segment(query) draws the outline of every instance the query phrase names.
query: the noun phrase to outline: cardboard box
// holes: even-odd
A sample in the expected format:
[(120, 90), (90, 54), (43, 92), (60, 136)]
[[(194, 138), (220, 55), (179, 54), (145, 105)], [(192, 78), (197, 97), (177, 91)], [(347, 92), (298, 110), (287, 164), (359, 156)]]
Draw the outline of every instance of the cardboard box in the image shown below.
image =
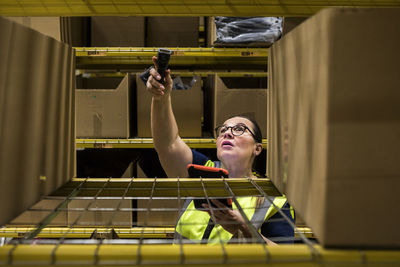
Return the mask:
[(130, 78), (128, 74), (127, 74), (116, 89), (76, 89), (76, 119), (77, 137), (82, 138), (129, 138), (130, 134), (129, 120), (130, 120), (129, 102)]
[(95, 201), (92, 198), (87, 200), (72, 200), (68, 205), (68, 226), (102, 226), (131, 227), (132, 221), (131, 200), (113, 199), (99, 199)]
[(117, 88), (120, 84), (123, 78), (119, 77), (93, 77), (90, 75), (77, 75), (76, 78), (76, 88), (79, 89), (108, 89), (108, 90)]
[(145, 47), (145, 17), (91, 17), (91, 46), (96, 47)]
[[(199, 78), (190, 90), (173, 90), (171, 94), (173, 110), (178, 126), (180, 137), (201, 137), (202, 135), (203, 98), (203, 93), (201, 89), (201, 81)], [(137, 112), (138, 116), (137, 121), (138, 137), (151, 137), (150, 115), (152, 95), (147, 90), (142, 80), (141, 81), (138, 75), (136, 79), (137, 91)], [(182, 79), (184, 83), (188, 83), (183, 77)]]
[(60, 17), (61, 37), (61, 41), (71, 46), (76, 47), (91, 47), (90, 38), (90, 33), (91, 17)]
[(211, 93), (212, 119), (212, 129), (214, 130), (217, 126), (221, 125), (229, 118), (235, 115), (245, 115), (254, 118), (259, 125), (263, 135), (263, 138), (266, 138), (267, 112), (267, 94), (268, 90), (265, 88), (262, 89), (258, 88), (228, 88), (226, 85), (218, 75), (209, 76)]
[(5, 17), (10, 20), (18, 23), (30, 28), (55, 39), (58, 41), (61, 41), (60, 24), (60, 17)]
[(2, 35), (0, 39), (0, 110), (0, 199), (1, 206), (0, 219), (0, 225), (3, 225), (39, 201), (41, 197), (50, 193), (71, 179), (75, 174), (75, 114), (74, 105), (75, 97), (74, 92), (75, 76), (74, 69), (75, 65), (73, 49), (66, 45), (27, 27), (0, 17), (0, 31)]
[(199, 17), (147, 17), (146, 38), (146, 47), (199, 47)]
[(125, 170), (123, 174), (122, 173), (121, 178), (131, 178), (135, 177), (136, 173), (136, 168), (134, 167), (136, 167), (134, 162), (131, 162)]
[(305, 21), (308, 17), (284, 17), (283, 19), (282, 36), (285, 35), (292, 30)]
[(388, 248), (400, 246), (400, 235), (397, 222), (400, 214), (396, 206), (400, 201), (400, 136), (400, 81), (399, 76), (400, 48), (400, 9), (325, 9), (294, 29), (271, 47), (269, 69), (271, 97), (269, 118), (268, 155), (269, 175), (276, 185), (286, 196), (297, 212), (313, 230), (320, 243), (327, 247), (373, 247)]

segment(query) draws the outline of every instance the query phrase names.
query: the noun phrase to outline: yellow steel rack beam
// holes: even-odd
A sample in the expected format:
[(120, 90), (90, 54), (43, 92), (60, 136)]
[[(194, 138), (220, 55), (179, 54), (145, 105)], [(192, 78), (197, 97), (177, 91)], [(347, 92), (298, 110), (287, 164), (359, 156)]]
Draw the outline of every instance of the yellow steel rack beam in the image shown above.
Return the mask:
[[(225, 181), (232, 190), (236, 196), (240, 196), (259, 195), (260, 193), (251, 182), (255, 182), (268, 196), (280, 196), (281, 194), (275, 187), (270, 179), (264, 178), (255, 179), (249, 178), (226, 178), (228, 179), (214, 178), (201, 179), (195, 178), (100, 178), (73, 178), (72, 181), (68, 182), (50, 195), (53, 196), (67, 196), (82, 183), (81, 188), (75, 197), (87, 196), (91, 197), (96, 195), (100, 188), (103, 190), (99, 197), (121, 197), (124, 193), (126, 198), (131, 197), (148, 197), (152, 194), (152, 197), (178, 197), (178, 182), (180, 190), (179, 191), (180, 197), (204, 197), (203, 184), (206, 189), (209, 197), (231, 197), (225, 188)], [(156, 190), (152, 192), (153, 186)]]
[[(227, 71), (176, 71), (172, 71), (172, 75), (178, 75), (184, 77), (192, 77), (196, 75), (201, 77), (205, 77), (209, 75), (213, 75), (215, 74), (221, 77), (254, 77), (261, 78), (268, 77), (268, 73), (260, 71), (259, 72), (237, 71), (225, 72)], [(112, 77), (118, 77), (122, 78), (129, 72), (93, 72), (89, 71), (77, 70), (76, 74), (84, 76), (86, 78)]]
[[(175, 228), (173, 227), (145, 227), (123, 228), (95, 227), (97, 228), (89, 227), (76, 227), (72, 228), (64, 227), (48, 227), (41, 230), (37, 237), (42, 238), (90, 238), (94, 231), (100, 234), (109, 234), (113, 229), (119, 238), (155, 238), (159, 239), (172, 238), (174, 234)], [(17, 238), (24, 237), (29, 232), (30, 232), (36, 229), (32, 227), (9, 227), (0, 228), (0, 237)], [(295, 230), (295, 237), (298, 237), (300, 231), (302, 233), (308, 238), (314, 238), (313, 234), (310, 228), (304, 227), (297, 227)]]
[[(154, 148), (153, 139), (151, 138), (135, 138), (131, 139), (76, 139), (76, 148), (80, 149), (87, 148)], [(215, 148), (216, 146), (215, 139), (211, 138), (183, 138), (184, 142), (191, 148)], [(267, 146), (267, 139), (263, 139), (263, 147), (266, 148)]]
[[(48, 227), (41, 230), (41, 232), (36, 236), (39, 238), (90, 238), (94, 231), (97, 231), (98, 234), (109, 234), (113, 229), (119, 238), (161, 238), (163, 239), (168, 238), (172, 238), (174, 233), (174, 227), (142, 227), (126, 228), (88, 227), (76, 227), (72, 228), (66, 227)], [(28, 233), (36, 229), (37, 228), (31, 227), (4, 227), (0, 229), (0, 237), (8, 237), (17, 238), (24, 237)]]
[[(175, 48), (170, 48), (173, 52), (170, 61), (171, 68), (181, 66), (187, 67), (194, 66), (198, 68), (206, 67), (210, 69), (221, 68), (227, 68), (225, 67), (244, 69), (248, 68), (253, 69), (265, 69), (267, 65), (268, 52), (267, 48)], [(158, 48), (130, 47), (76, 47), (75, 50), (77, 69), (86, 69), (101, 68), (103, 69), (116, 67), (121, 68), (130, 68), (134, 67), (138, 68), (150, 65), (152, 56), (156, 56)]]
[(297, 1), (289, 0), (234, 0), (230, 1), (222, 0), (205, 1), (195, 0), (137, 0), (133, 1), (121, 0), (105, 0), (101, 1), (95, 0), (53, 0), (49, 1), (37, 0), (2, 0), (0, 3), (0, 15), (7, 16), (309, 16), (326, 7), (339, 6), (364, 7), (397, 7), (400, 3), (396, 0), (301, 0)]
[(153, 266), (177, 265), (216, 266), (244, 266), (317, 266), (376, 266), (384, 266), (389, 267), (400, 265), (400, 251), (376, 250), (365, 250), (325, 249), (319, 246), (295, 245), (267, 246), (260, 244), (249, 244), (245, 246), (235, 244), (211, 246), (194, 244), (173, 245), (165, 244), (148, 245), (128, 244), (93, 244), (83, 245), (67, 244), (29, 245), (20, 244), (16, 245), (6, 245), (0, 248), (0, 265), (48, 265), (52, 264), (60, 266), (84, 265), (91, 266), (117, 266), (121, 265), (128, 266), (146, 265)]

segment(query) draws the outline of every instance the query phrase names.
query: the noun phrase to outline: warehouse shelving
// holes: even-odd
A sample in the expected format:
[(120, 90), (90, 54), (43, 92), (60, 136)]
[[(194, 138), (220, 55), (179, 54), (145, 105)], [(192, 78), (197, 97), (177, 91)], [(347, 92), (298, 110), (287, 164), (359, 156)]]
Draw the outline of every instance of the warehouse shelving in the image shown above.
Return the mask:
[[(178, 75), (182, 77), (191, 77), (196, 76), (205, 77), (216, 74), (220, 77), (254, 77), (261, 78), (268, 77), (268, 73), (264, 71), (209, 71), (205, 70), (195, 71), (173, 70), (172, 75)], [(108, 72), (103, 70), (99, 71), (95, 70), (76, 70), (76, 74), (86, 78), (95, 78), (110, 77), (123, 78), (129, 71), (122, 70), (117, 72), (113, 71), (114, 72)]]
[(396, 0), (304, 0), (297, 1), (289, 0), (241, 0), (225, 1), (221, 0), (211, 1), (187, 0), (138, 0), (134, 1), (118, 0), (97, 1), (63, 0), (44, 1), (40, 0), (9, 0), (0, 2), (0, 15), (7, 16), (309, 16), (316, 13), (323, 8), (335, 6), (366, 7), (399, 7), (400, 3)]
[[(183, 68), (188, 69), (192, 68), (201, 69), (225, 69), (228, 67), (234, 69), (257, 69), (266, 70), (267, 66), (268, 48), (176, 48), (167, 48), (173, 51), (169, 64), (175, 68)], [(144, 69), (152, 62), (151, 57), (157, 54), (157, 48), (113, 47), (106, 47), (102, 48), (96, 47), (75, 47), (76, 63), (77, 69), (104, 69), (111, 68), (120, 69), (129, 68)]]
[[(153, 238), (162, 239), (173, 238), (175, 228), (173, 227), (116, 227), (77, 227), (73, 228), (65, 227), (46, 227), (36, 236), (39, 238), (91, 238), (95, 231), (100, 236), (109, 237), (113, 230), (119, 238), (147, 238), (145, 239)], [(12, 225), (12, 226), (0, 228), (0, 237), (15, 238), (19, 238), (36, 229), (33, 227), (24, 227), (16, 225)], [(295, 235), (297, 238), (300, 232), (308, 238), (314, 238), (313, 234), (310, 228), (306, 227), (297, 227)]]
[[(400, 266), (400, 250), (390, 249), (373, 250), (360, 248), (346, 249), (327, 249), (307, 240), (313, 237), (309, 229), (297, 227), (297, 238), (302, 239), (305, 244), (283, 245), (276, 247), (268, 247), (263, 244), (201, 246), (182, 242), (175, 245), (162, 241), (171, 237), (173, 229), (144, 227), (123, 228), (107, 225), (83, 228), (65, 227), (60, 228), (39, 225), (27, 228), (8, 226), (0, 229), (0, 237), (17, 238), (8, 244), (0, 247), (0, 265), (44, 265), (50, 264), (67, 266), (80, 264), (116, 266), (121, 265), (196, 265), (231, 265), (262, 266), (269, 265), (278, 266)], [(111, 15), (126, 16), (130, 15), (153, 16), (309, 16), (326, 7), (335, 6), (368, 7), (400, 7), (400, 0), (335, 0), (329, 1), (307, 0), (300, 1), (284, 0), (279, 1), (269, 0), (200, 1), (196, 0), (140, 0), (136, 1), (114, 0), (103, 1), (59, 0), (48, 1), (30, 0), (8, 0), (0, 2), (0, 15), (7, 16), (82, 16)], [(172, 179), (74, 179), (52, 195), (44, 197), (50, 199), (60, 199), (67, 202), (79, 196), (70, 194), (82, 183), (88, 183), (82, 190), (87, 196), (80, 196), (94, 201), (98, 199), (131, 199), (146, 196), (152, 198), (172, 197), (162, 195), (176, 193), (180, 190), (165, 190), (158, 196), (153, 194), (159, 189), (156, 185), (164, 183), (175, 188), (174, 184), (179, 184), (178, 189), (185, 183), (211, 184), (217, 181)], [(113, 48), (76, 48), (78, 68), (86, 69), (107, 68), (114, 65), (138, 66), (142, 67), (148, 65), (149, 60), (156, 50), (124, 50), (112, 51)], [(78, 139), (75, 146), (79, 149), (90, 148), (153, 148), (153, 141), (142, 138), (113, 140), (109, 139)], [(233, 50), (225, 49), (194, 49), (189, 59), (188, 54), (176, 64), (203, 64), (204, 68), (212, 64), (232, 64), (227, 55)], [(253, 51), (262, 51), (259, 55), (245, 54), (254, 50), (244, 49), (233, 56), (247, 63), (265, 67), (268, 49), (258, 49)], [(191, 148), (215, 148), (215, 141), (208, 139), (188, 140), (187, 142)], [(111, 228), (116, 232), (121, 239), (113, 239), (106, 235), (93, 239), (89, 239), (94, 231), (101, 233), (109, 233)], [(131, 184), (142, 181), (148, 188), (134, 193), (128, 189), (141, 188)], [(235, 181), (253, 187), (253, 194), (261, 193), (251, 181)], [(269, 196), (274, 189), (268, 187), (269, 180), (262, 180)], [(36, 238), (22, 238), (33, 232), (37, 232)], [(207, 75), (207, 71), (194, 71), (200, 75)], [(97, 210), (87, 208), (83, 212), (93, 212)], [(91, 75), (100, 76), (105, 74), (91, 72)], [(247, 75), (239, 74), (223, 73), (219, 75)], [(253, 77), (265, 77), (268, 73), (262, 72), (261, 76)], [(204, 52), (210, 53), (206, 59)], [(177, 199), (185, 196), (178, 194)], [(87, 69), (81, 73), (90, 73)], [(204, 195), (197, 190), (198, 195)], [(124, 211), (131, 212), (132, 208)]]
[(125, 193), (125, 198), (134, 197), (185, 197), (204, 197), (204, 193), (202, 187), (203, 184), (208, 190), (212, 190), (212, 195), (222, 195), (229, 198), (229, 195), (225, 187), (227, 186), (232, 189), (235, 196), (245, 196), (249, 194), (259, 195), (261, 190), (271, 196), (279, 196), (281, 195), (269, 179), (253, 179), (239, 178), (231, 179), (209, 178), (205, 179), (187, 178), (100, 178), (74, 178), (48, 197), (52, 199), (56, 199), (60, 197), (65, 200), (66, 197), (76, 191), (78, 192), (76, 196), (87, 196), (94, 197), (101, 189), (101, 194), (97, 199), (104, 197), (111, 197), (116, 196), (119, 200), (121, 195)]
[(305, 245), (291, 246), (285, 245), (278, 247), (268, 247), (258, 244), (244, 246), (228, 245), (223, 247), (217, 246), (179, 245), (173, 246), (161, 244), (153, 245), (129, 244), (122, 242), (107, 242), (93, 241), (85, 245), (67, 244), (50, 244), (37, 246), (25, 245), (8, 245), (0, 248), (0, 264), (10, 264), (27, 266), (31, 263), (43, 265), (53, 264), (65, 266), (81, 265), (94, 266), (136, 266), (143, 265), (158, 266), (173, 265), (220, 266), (229, 266), (241, 264), (247, 264), (253, 266), (296, 266), (297, 263), (304, 266), (396, 266), (400, 255), (394, 251), (362, 251), (333, 249), (329, 251), (316, 245), (312, 250)]
[[(78, 149), (87, 148), (154, 148), (154, 146), (152, 138), (134, 138), (130, 139), (76, 139), (76, 146)], [(189, 147), (194, 148), (216, 148), (216, 140), (212, 138), (183, 138), (183, 140)], [(265, 149), (267, 146), (267, 140), (263, 138), (263, 145)]]
[[(67, 266), (79, 264), (93, 265), (134, 266), (151, 264), (154, 266), (172, 264), (207, 266), (216, 266), (230, 264), (245, 264), (253, 266), (277, 265), (326, 266), (397, 266), (400, 262), (400, 251), (396, 250), (332, 249), (325, 249), (309, 240), (309, 229), (303, 228), (297, 228), (297, 239), (304, 240), (305, 244), (273, 246), (267, 246), (257, 243), (242, 245), (238, 244), (220, 244), (203, 246), (196, 244), (188, 244), (183, 240), (173, 245), (171, 237), (173, 229), (165, 227), (161, 228), (154, 227), (122, 228), (111, 226), (105, 226), (78, 228), (42, 227), (39, 232), (37, 227), (26, 228), (9, 226), (0, 230), (0, 236), (11, 237), (25, 237), (35, 233), (34, 238), (24, 238), (14, 239), (6, 245), (0, 247), (0, 265), (23, 265), (27, 266), (45, 264), (63, 265)], [(188, 196), (194, 197), (201, 193), (197, 184), (201, 183), (210, 194), (220, 194), (216, 191), (221, 190), (221, 184), (228, 184), (225, 194), (234, 194), (234, 197), (247, 194), (270, 196), (278, 194), (269, 180), (263, 179), (133, 179), (85, 179), (75, 179), (64, 186), (56, 196), (68, 201), (74, 198), (88, 197), (84, 190), (93, 191), (91, 199), (95, 202), (104, 193), (109, 197), (112, 188), (117, 193), (114, 198), (121, 200), (146, 195), (151, 198), (169, 197), (184, 198)], [(139, 189), (144, 189), (152, 192), (143, 194)], [(91, 212), (89, 205), (84, 212)], [(99, 235), (92, 237), (95, 230)], [(78, 193), (70, 197), (73, 191)], [(119, 209), (115, 208), (111, 212), (115, 212)]]
[(154, 245), (142, 244), (132, 244), (121, 242), (109, 242), (93, 241), (85, 245), (67, 244), (51, 244), (35, 246), (21, 244), (0, 247), (0, 264), (8, 264), (29, 266), (30, 264), (43, 265), (53, 264), (65, 266), (81, 265), (94, 266), (135, 266), (144, 265), (157, 266), (174, 265), (219, 266), (228, 266), (240, 264), (248, 264), (252, 266), (294, 266), (298, 263), (304, 266), (396, 266), (399, 259), (399, 253), (392, 251), (367, 251), (343, 250), (337, 249), (327, 250), (315, 245), (312, 250), (306, 245), (291, 246), (285, 245), (278, 247), (268, 247), (258, 244), (243, 246), (229, 245), (223, 246), (200, 246), (191, 244), (173, 246), (161, 244)]
[[(157, 238), (164, 239), (173, 237), (174, 231), (174, 227), (136, 227), (128, 228), (126, 227), (122, 228), (114, 227), (110, 228), (104, 227), (77, 227), (73, 228), (65, 227), (46, 227), (36, 236), (39, 238), (86, 238), (84, 239), (91, 238), (95, 231), (100, 236), (108, 237), (114, 230), (118, 237), (119, 238)], [(16, 225), (0, 228), (0, 237), (16, 238), (24, 236), (37, 228), (32, 227), (23, 227)], [(310, 229), (302, 228), (301, 231), (308, 233)]]

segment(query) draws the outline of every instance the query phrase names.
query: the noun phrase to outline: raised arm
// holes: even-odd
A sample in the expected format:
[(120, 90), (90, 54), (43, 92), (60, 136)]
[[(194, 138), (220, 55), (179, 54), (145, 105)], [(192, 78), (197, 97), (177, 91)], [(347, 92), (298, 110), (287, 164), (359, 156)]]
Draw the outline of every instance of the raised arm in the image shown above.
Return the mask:
[[(153, 96), (151, 106), (151, 128), (154, 145), (159, 157), (162, 166), (169, 177), (189, 177), (186, 168), (187, 164), (192, 163), (192, 153), (190, 148), (183, 141), (180, 137), (178, 128), (173, 111), (171, 101), (172, 81), (169, 70), (167, 71), (164, 86), (155, 79), (159, 79), (159, 75), (155, 68), (150, 71), (151, 74), (146, 85), (147, 89)], [(153, 61), (156, 67), (157, 58), (153, 57)]]

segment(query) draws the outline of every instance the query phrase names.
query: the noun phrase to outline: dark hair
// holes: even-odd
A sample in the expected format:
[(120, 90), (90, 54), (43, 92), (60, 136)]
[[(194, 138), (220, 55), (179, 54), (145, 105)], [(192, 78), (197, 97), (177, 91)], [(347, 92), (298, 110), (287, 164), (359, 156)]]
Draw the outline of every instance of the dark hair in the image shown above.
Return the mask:
[(262, 143), (262, 133), (260, 128), (258, 124), (255, 119), (246, 115), (234, 115), (236, 116), (231, 116), (229, 119), (231, 118), (238, 117), (244, 118), (248, 120), (253, 123), (253, 128), (252, 130), (254, 134), (255, 138), (255, 141), (259, 143)]

